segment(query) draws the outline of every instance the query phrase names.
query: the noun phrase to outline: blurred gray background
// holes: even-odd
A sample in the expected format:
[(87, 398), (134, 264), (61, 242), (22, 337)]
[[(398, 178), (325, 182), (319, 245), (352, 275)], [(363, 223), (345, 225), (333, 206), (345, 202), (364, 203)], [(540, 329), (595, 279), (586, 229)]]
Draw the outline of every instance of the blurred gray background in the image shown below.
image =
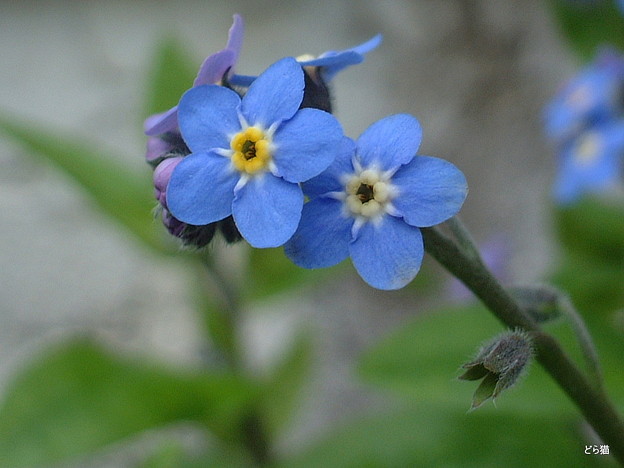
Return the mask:
[[(336, 113), (349, 136), (356, 137), (371, 123), (389, 114), (408, 111), (420, 119), (425, 134), (420, 153), (449, 159), (465, 172), (471, 191), (461, 215), (479, 242), (501, 232), (509, 240), (511, 279), (522, 283), (540, 279), (556, 259), (549, 247), (549, 192), (554, 170), (553, 156), (541, 132), (540, 111), (559, 85), (577, 66), (559, 37), (543, 2), (532, 0), (496, 2), (481, 0), (318, 0), (314, 1), (226, 0), (162, 2), (132, 1), (40, 1), (0, 2), (0, 109), (71, 132), (116, 150), (124, 163), (150, 171), (143, 161), (145, 140), (141, 129), (145, 77), (158, 40), (165, 34), (177, 34), (200, 64), (204, 57), (224, 47), (233, 12), (242, 14), (246, 21), (246, 39), (238, 69), (241, 74), (257, 74), (279, 57), (347, 48), (381, 32), (385, 42), (360, 65), (341, 73), (334, 83)], [(92, 208), (78, 188), (53, 168), (42, 164), (9, 141), (0, 140), (0, 205), (3, 224), (0, 241), (0, 396), (11, 377), (36, 349), (71, 333), (90, 333), (134, 353), (150, 353), (171, 363), (193, 365), (199, 340), (187, 285), (188, 272), (151, 255)], [(391, 327), (414, 313), (399, 293), (375, 293), (353, 274), (340, 284), (299, 297), (283, 297), (250, 312), (245, 330), (252, 364), (261, 367), (279, 351), (279, 346), (301, 322), (317, 330), (317, 366), (296, 425), (283, 446), (296, 445), (375, 400), (360, 389), (353, 376), (353, 363), (358, 354)], [(107, 452), (84, 466), (121, 466), (118, 455)], [(126, 457), (133, 458), (136, 449), (126, 449)]]

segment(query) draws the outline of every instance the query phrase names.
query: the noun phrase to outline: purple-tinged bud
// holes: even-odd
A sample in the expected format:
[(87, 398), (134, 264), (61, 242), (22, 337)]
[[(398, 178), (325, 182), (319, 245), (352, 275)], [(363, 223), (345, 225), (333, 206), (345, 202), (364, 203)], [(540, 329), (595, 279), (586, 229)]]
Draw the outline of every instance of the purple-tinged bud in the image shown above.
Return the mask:
[(188, 155), (190, 151), (186, 145), (179, 132), (171, 132), (167, 133), (148, 137), (146, 148), (146, 161), (154, 168), (164, 160), (168, 158)]
[(146, 161), (152, 165), (159, 163), (157, 161), (161, 160), (162, 158), (172, 150), (172, 145), (168, 142), (159, 137), (147, 137)]
[(503, 333), (482, 346), (474, 360), (462, 366), (466, 371), (458, 378), (462, 380), (478, 380), (483, 379), (473, 396), (471, 409), (476, 409), (490, 398), (495, 399), (502, 391), (511, 387), (515, 384), (527, 368), (534, 354), (534, 349), (530, 336), (524, 331), (517, 330)]
[(173, 171), (178, 164), (182, 161), (183, 157), (172, 157), (162, 160), (155, 169), (153, 175), (153, 179), (155, 191), (155, 197), (165, 209), (167, 207), (166, 200), (166, 190)]

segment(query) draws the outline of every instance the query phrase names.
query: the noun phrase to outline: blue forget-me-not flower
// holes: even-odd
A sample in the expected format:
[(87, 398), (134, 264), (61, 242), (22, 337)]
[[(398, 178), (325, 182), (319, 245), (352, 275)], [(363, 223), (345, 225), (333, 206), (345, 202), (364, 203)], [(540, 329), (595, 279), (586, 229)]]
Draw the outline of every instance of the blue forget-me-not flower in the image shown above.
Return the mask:
[(232, 90), (222, 86), (206, 85), (192, 88), (183, 95), (178, 107), (178, 119), (182, 136), (191, 151), (173, 170), (167, 188), (167, 205), (172, 215), (183, 222), (195, 225), (209, 224), (232, 215), (240, 233), (253, 247), (277, 247), (287, 241), (295, 231), (300, 219), (304, 198), (299, 183), (318, 175), (332, 163), (343, 136), (341, 126), (332, 115), (321, 110), (309, 108), (299, 109), (304, 93), (304, 73), (300, 64), (293, 58), (284, 58), (271, 66), (254, 81), (243, 98)]
[(606, 49), (601, 51), (594, 61), (566, 83), (545, 109), (546, 132), (555, 145), (558, 158), (558, 169), (553, 190), (555, 201), (560, 204), (569, 204), (575, 202), (585, 193), (601, 193), (621, 184), (624, 153), (624, 58), (612, 49)]
[(553, 190), (556, 201), (562, 204), (572, 203), (585, 193), (602, 193), (621, 185), (624, 165), (624, 118), (620, 120), (597, 125), (587, 130), (569, 143), (559, 153), (559, 167)]
[(567, 140), (575, 137), (587, 127), (616, 118), (624, 114), (624, 60), (618, 53), (611, 49), (603, 49), (594, 61), (565, 83), (545, 108), (544, 117), (547, 136), (557, 144), (563, 143)]
[(350, 257), (360, 276), (370, 285), (379, 289), (398, 289), (410, 282), (419, 270), (425, 252), (420, 228), (436, 225), (455, 215), (462, 205), (467, 194), (467, 182), (462, 172), (449, 162), (437, 158), (417, 155), (422, 136), (421, 127), (415, 118), (405, 113), (384, 118), (370, 126), (355, 142), (345, 136), (335, 161), (325, 172), (303, 184), (304, 192), (311, 199), (304, 207), (301, 222), (295, 234), (285, 245), (285, 254), (297, 265), (307, 268), (330, 267)]

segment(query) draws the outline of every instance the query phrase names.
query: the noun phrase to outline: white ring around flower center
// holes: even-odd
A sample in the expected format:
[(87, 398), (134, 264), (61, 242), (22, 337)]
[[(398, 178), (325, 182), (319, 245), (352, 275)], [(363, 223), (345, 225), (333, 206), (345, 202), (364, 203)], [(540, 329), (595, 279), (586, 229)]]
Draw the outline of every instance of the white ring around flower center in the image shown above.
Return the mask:
[(372, 168), (362, 170), (359, 170), (345, 178), (345, 191), (346, 197), (344, 200), (346, 211), (352, 216), (361, 217), (367, 219), (377, 219), (385, 213), (392, 211), (392, 206), (391, 201), (397, 194), (397, 188), (390, 182), (391, 174)]

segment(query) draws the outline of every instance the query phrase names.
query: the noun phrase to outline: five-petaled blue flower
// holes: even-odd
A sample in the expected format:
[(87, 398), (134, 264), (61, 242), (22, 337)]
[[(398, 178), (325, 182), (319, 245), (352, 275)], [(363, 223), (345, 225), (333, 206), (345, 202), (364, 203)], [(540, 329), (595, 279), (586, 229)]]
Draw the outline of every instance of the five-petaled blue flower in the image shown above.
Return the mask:
[(400, 114), (387, 117), (371, 125), (355, 142), (345, 137), (335, 161), (325, 172), (303, 184), (304, 191), (311, 199), (304, 207), (299, 228), (285, 246), (285, 253), (295, 264), (307, 268), (330, 267), (349, 257), (360, 275), (368, 284), (379, 289), (398, 289), (410, 282), (418, 272), (423, 258), (424, 248), (420, 227), (429, 227), (447, 220), (458, 212), (467, 194), (467, 182), (462, 172), (449, 162), (437, 158), (417, 155), (422, 133), (418, 121), (410, 115)]
[(553, 191), (555, 199), (559, 204), (567, 204), (577, 201), (580, 196), (586, 193), (597, 193), (607, 191), (621, 185), (624, 168), (624, 119), (595, 126), (584, 132), (575, 139), (561, 149), (559, 156), (559, 167)]
[(318, 175), (330, 165), (334, 159), (343, 137), (341, 126), (331, 114), (317, 109), (299, 109), (303, 98), (304, 86), (303, 70), (294, 58), (284, 58), (271, 66), (255, 80), (243, 98), (228, 88), (215, 85), (204, 85), (190, 89), (182, 96), (178, 108), (178, 120), (182, 136), (192, 153), (183, 159), (172, 172), (166, 194), (168, 209), (178, 220), (195, 225), (205, 225), (225, 218), (232, 214), (237, 227), (244, 238), (254, 247), (275, 247), (283, 244), (294, 234), (300, 219), (304, 198), (299, 183)]

